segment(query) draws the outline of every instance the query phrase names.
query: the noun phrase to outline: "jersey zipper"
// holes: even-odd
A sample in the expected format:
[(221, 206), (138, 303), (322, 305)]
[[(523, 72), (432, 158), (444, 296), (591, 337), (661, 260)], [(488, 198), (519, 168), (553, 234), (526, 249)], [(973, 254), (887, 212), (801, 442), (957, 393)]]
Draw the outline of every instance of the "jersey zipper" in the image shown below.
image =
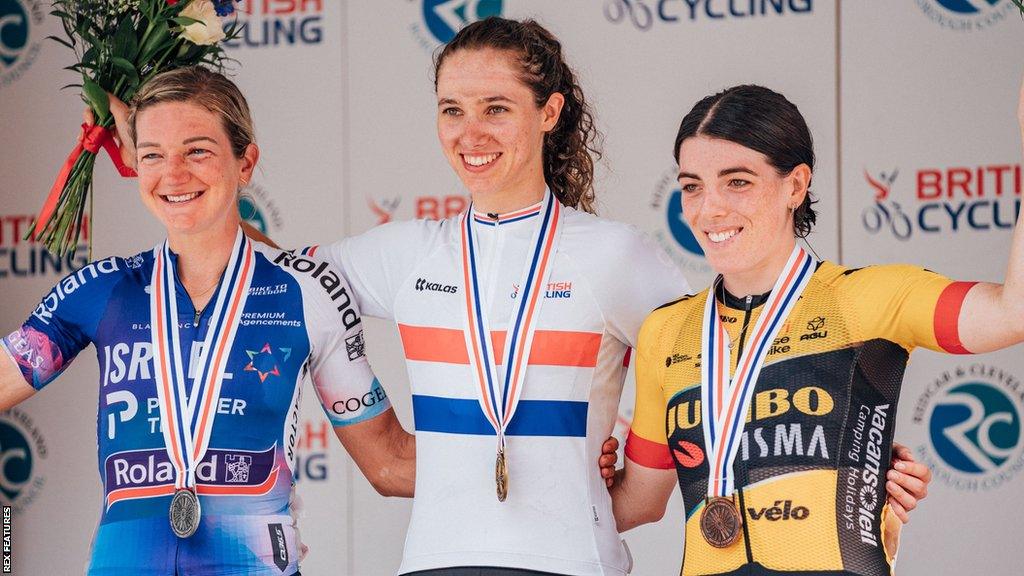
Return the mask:
[(746, 335), (749, 324), (752, 307), (753, 295), (749, 295), (745, 297), (745, 309), (744, 322), (742, 326), (738, 348), (736, 355), (737, 358), (741, 357), (743, 350)]

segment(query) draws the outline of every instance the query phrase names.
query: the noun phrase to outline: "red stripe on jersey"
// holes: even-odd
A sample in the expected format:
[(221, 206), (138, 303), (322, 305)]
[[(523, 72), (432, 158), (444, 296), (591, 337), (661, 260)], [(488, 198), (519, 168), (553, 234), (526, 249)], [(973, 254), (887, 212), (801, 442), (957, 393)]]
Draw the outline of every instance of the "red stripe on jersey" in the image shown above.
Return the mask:
[[(534, 342), (530, 352), (529, 365), (584, 367), (596, 367), (601, 341), (601, 333), (537, 330), (534, 335)], [(399, 324), (399, 330), (407, 360), (412, 360), (458, 364), (470, 364), (462, 331), (457, 329), (437, 328)], [(503, 331), (491, 331), (492, 348), (497, 351), (503, 350), (507, 333)], [(496, 360), (501, 362), (501, 355), (496, 353)]]
[(959, 317), (964, 300), (968, 292), (977, 282), (953, 282), (946, 287), (940, 295), (936, 304), (934, 315), (934, 330), (937, 342), (946, 352), (957, 354), (970, 354), (971, 352), (964, 347), (960, 340), (958, 326)]
[(640, 465), (648, 468), (665, 469), (674, 468), (674, 462), (667, 445), (645, 439), (637, 435), (630, 429), (624, 450), (627, 458)]

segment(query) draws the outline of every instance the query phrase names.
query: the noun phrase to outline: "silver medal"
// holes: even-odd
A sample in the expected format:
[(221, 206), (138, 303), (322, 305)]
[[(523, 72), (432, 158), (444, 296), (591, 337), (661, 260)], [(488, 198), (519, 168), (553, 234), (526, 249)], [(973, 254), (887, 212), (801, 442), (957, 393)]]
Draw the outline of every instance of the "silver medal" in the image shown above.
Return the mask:
[(186, 489), (181, 489), (175, 492), (170, 506), (169, 515), (172, 529), (178, 538), (188, 538), (196, 532), (200, 523), (201, 511), (199, 500), (193, 491)]

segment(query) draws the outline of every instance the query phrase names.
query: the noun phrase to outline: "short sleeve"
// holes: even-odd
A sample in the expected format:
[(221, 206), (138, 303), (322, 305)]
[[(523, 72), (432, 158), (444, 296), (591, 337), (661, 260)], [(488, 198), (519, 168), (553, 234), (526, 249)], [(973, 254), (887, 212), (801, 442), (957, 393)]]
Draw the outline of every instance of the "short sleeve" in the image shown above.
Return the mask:
[(389, 319), (394, 317), (394, 303), (397, 292), (402, 284), (412, 273), (441, 232), (444, 221), (413, 220), (409, 221), (388, 223), (374, 228), (362, 234), (344, 239), (335, 243), (314, 249), (313, 255), (327, 261), (341, 270), (349, 282), (361, 310), (368, 316)]
[(922, 268), (908, 265), (884, 265), (844, 271), (844, 301), (853, 302), (854, 309), (850, 311), (856, 318), (864, 339), (883, 338), (897, 343), (909, 350), (919, 346), (941, 352), (966, 354), (970, 353), (962, 344), (959, 337), (958, 326), (960, 311), (967, 293), (975, 283), (953, 281), (946, 277)]
[(625, 446), (625, 454), (631, 461), (648, 468), (665, 469), (674, 468), (674, 463), (667, 442), (665, 425), (667, 405), (662, 386), (662, 371), (665, 361), (657, 361), (664, 356), (658, 353), (658, 342), (662, 324), (656, 313), (649, 317), (642, 327), (638, 338), (636, 368), (636, 399), (633, 419)]
[(357, 302), (351, 296), (351, 291), (343, 276), (333, 267), (326, 263), (325, 268), (317, 267), (319, 281), (301, 273), (293, 272), (302, 287), (306, 325), (311, 347), (309, 369), (316, 394), (332, 426), (347, 426), (371, 419), (390, 409), (390, 402), (385, 391), (375, 377), (366, 357), (362, 320)]
[(116, 283), (117, 273), (123, 269), (123, 260), (112, 258), (91, 263), (80, 270), (65, 277), (46, 295), (20, 328), (2, 338), (0, 345), (19, 367), (26, 382), (39, 391), (59, 376), (80, 352), (92, 342), (92, 334), (109, 301), (112, 286)]

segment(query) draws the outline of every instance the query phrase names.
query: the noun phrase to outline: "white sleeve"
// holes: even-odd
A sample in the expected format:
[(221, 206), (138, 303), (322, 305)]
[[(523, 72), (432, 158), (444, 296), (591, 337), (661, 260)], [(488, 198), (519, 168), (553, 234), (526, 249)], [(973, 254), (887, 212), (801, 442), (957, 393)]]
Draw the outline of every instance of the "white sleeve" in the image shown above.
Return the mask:
[(423, 220), (412, 220), (381, 225), (359, 235), (343, 239), (324, 248), (316, 254), (341, 269), (349, 281), (360, 309), (367, 316), (394, 319), (393, 306), (398, 289), (412, 273), (441, 233), (443, 222)]
[(366, 357), (362, 322), (358, 306), (344, 277), (331, 264), (295, 253), (288, 257), (277, 257), (275, 262), (288, 269), (301, 286), (304, 318), (310, 343), (309, 370), (315, 391), (324, 410), (333, 426), (344, 426), (371, 419), (390, 408), (390, 402), (385, 392), (375, 377)]
[(633, 227), (618, 223), (605, 222), (609, 228), (604, 231), (599, 261), (588, 267), (595, 278), (591, 284), (599, 301), (610, 333), (628, 346), (635, 348), (640, 328), (645, 318), (656, 308), (690, 293), (691, 287), (681, 272), (655, 243)]

